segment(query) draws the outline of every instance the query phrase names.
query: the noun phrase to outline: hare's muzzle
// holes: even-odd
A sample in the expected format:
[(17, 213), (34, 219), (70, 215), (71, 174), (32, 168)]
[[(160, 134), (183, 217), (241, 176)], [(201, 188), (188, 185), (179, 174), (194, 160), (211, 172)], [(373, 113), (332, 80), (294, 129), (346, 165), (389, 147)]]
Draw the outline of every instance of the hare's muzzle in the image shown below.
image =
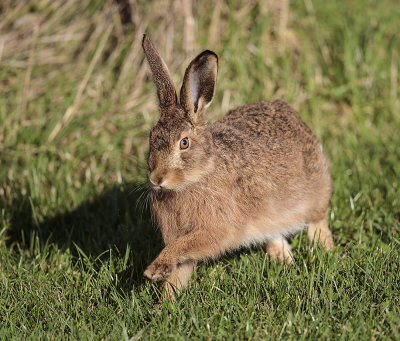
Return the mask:
[(153, 173), (149, 173), (148, 179), (149, 179), (150, 186), (154, 189), (160, 189), (163, 182), (163, 176), (157, 172), (151, 172)]

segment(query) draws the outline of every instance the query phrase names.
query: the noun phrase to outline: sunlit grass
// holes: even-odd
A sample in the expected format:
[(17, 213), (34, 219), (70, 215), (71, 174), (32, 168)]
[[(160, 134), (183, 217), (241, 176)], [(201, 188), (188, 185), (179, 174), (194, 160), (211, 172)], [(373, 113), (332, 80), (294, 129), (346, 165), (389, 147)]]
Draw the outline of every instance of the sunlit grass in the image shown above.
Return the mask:
[[(72, 338), (95, 339), (147, 338), (244, 339), (400, 339), (400, 333), (400, 180), (400, 104), (399, 97), (400, 7), (395, 0), (325, 2), (308, 0), (297, 2), (255, 1), (208, 1), (184, 4), (179, 1), (131, 1), (131, 21), (123, 25), (115, 1), (6, 1), (0, 4), (0, 335), (5, 339)], [(161, 237), (150, 217), (145, 186), (145, 165), (148, 133), (158, 116), (154, 87), (141, 50), (143, 32), (149, 34), (166, 60), (178, 89), (187, 63), (201, 50), (210, 49), (219, 54), (219, 71), (216, 96), (206, 115), (213, 121), (235, 106), (256, 101), (283, 98), (292, 104), (319, 137), (330, 160), (334, 189), (328, 220), (337, 246), (333, 253), (325, 254), (315, 247), (311, 253), (304, 233), (291, 239), (296, 264), (291, 268), (271, 263), (261, 248), (240, 251), (199, 267), (186, 291), (175, 302), (158, 305), (158, 287), (143, 280), (143, 270), (162, 248)]]

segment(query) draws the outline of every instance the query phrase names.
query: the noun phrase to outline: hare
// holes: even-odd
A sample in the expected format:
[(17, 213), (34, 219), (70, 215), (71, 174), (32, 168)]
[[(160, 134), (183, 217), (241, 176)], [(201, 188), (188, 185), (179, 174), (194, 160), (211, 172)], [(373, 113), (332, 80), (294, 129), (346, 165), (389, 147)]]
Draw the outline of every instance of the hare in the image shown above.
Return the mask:
[(308, 237), (311, 243), (315, 237), (327, 249), (333, 249), (333, 240), (326, 219), (332, 189), (328, 162), (316, 137), (292, 107), (280, 100), (245, 105), (229, 111), (223, 118), (212, 124), (207, 123), (204, 113), (214, 97), (217, 76), (218, 58), (214, 52), (207, 50), (198, 55), (187, 67), (178, 99), (173, 82), (166, 65), (149, 38), (144, 34), (142, 45), (153, 76), (159, 102), (160, 119), (150, 132), (150, 148), (148, 160), (148, 179), (150, 187), (152, 212), (160, 228), (166, 246), (145, 271), (144, 276), (153, 281), (163, 281), (163, 293), (166, 298), (174, 299), (174, 292), (185, 287), (198, 262), (218, 257), (228, 251), (263, 242), (266, 251), (273, 260), (293, 263), (290, 246), (285, 237), (308, 226)]

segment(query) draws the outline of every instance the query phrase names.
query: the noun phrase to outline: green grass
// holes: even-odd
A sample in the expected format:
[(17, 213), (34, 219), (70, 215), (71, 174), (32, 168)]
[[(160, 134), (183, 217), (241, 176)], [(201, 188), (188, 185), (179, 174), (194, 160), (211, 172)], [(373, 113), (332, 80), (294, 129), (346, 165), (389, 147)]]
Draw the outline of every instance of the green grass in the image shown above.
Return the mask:
[[(372, 1), (291, 1), (288, 8), (273, 1), (217, 1), (197, 2), (193, 7), (195, 27), (188, 26), (190, 16), (179, 3), (132, 1), (132, 22), (122, 26), (116, 5), (111, 1), (5, 1), (0, 6), (0, 338), (5, 339), (256, 339), (400, 339), (400, 99), (399, 95), (400, 41), (400, 6), (396, 0)], [(186, 290), (174, 303), (157, 304), (160, 293), (157, 286), (144, 280), (141, 274), (162, 248), (161, 236), (151, 220), (144, 192), (147, 135), (158, 116), (154, 87), (141, 50), (142, 32), (150, 34), (169, 66), (176, 84), (180, 84), (186, 63), (204, 49), (214, 50), (219, 56), (219, 72), (216, 96), (206, 115), (213, 121), (235, 106), (260, 100), (283, 98), (293, 105), (321, 140), (331, 161), (334, 186), (329, 221), (337, 247), (327, 255), (317, 248), (309, 252), (305, 232), (292, 238), (295, 265), (291, 267), (273, 264), (260, 247), (240, 251), (199, 267)]]

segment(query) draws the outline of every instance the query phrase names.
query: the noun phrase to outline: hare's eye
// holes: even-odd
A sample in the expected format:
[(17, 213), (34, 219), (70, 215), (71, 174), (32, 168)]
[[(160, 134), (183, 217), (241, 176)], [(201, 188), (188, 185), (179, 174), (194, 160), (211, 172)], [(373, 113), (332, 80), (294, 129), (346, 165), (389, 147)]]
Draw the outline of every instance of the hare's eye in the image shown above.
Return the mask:
[(180, 141), (180, 149), (183, 150), (188, 148), (189, 146), (189, 139), (186, 137), (184, 138)]

